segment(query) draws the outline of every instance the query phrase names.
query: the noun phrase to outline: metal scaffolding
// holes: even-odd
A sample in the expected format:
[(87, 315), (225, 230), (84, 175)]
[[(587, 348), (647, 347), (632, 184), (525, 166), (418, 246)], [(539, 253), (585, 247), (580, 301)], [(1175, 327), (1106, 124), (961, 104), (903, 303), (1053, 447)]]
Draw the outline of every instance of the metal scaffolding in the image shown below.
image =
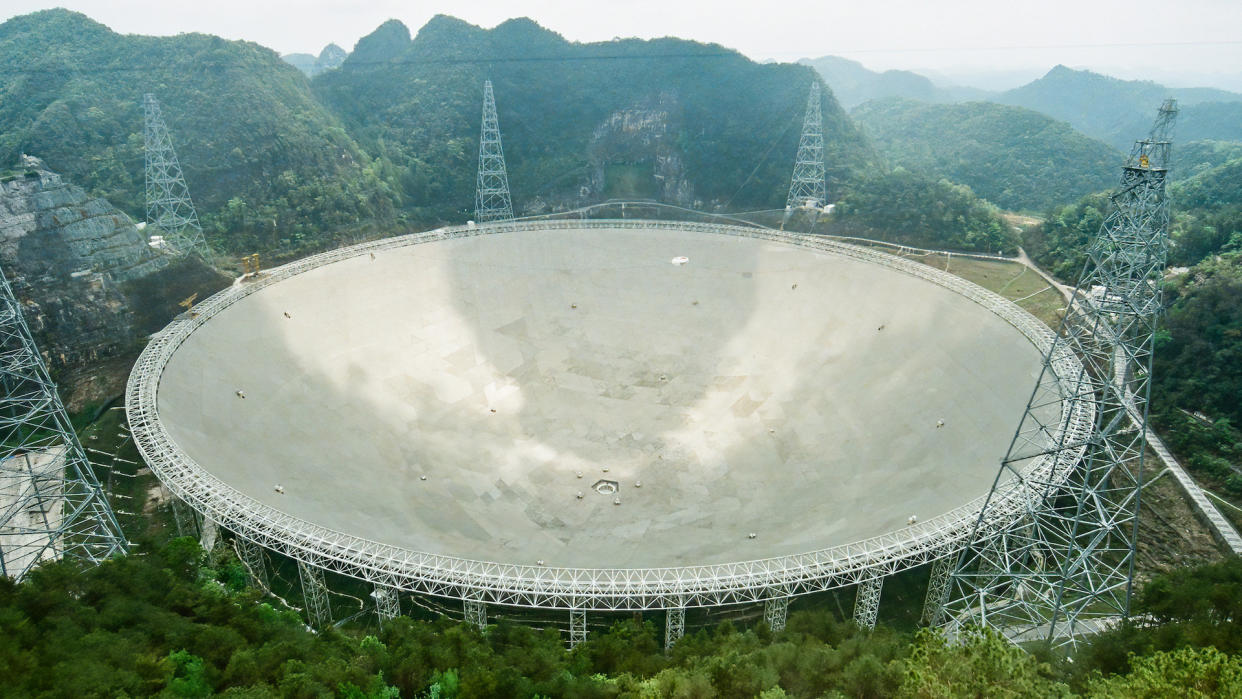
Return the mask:
[(884, 578), (879, 576), (861, 581), (858, 586), (855, 607), (853, 617), (854, 622), (861, 628), (870, 629), (875, 627), (878, 616), (878, 612)]
[(587, 640), (586, 611), (582, 609), (571, 609), (569, 613), (570, 622), (569, 637), (569, 647), (571, 650)]
[(766, 600), (764, 604), (764, 618), (770, 629), (775, 632), (783, 631), (786, 625), (788, 609), (790, 597), (778, 597)]
[(147, 223), (160, 231), (166, 249), (179, 256), (197, 254), (207, 261), (211, 261), (211, 252), (207, 245), (168, 130), (163, 119), (159, 103), (152, 93), (144, 95), (144, 119), (146, 218)]
[(665, 646), (666, 650), (670, 648), (680, 639), (684, 636), (685, 628), (685, 606), (667, 608), (666, 613), (666, 623)]
[(265, 591), (270, 590), (264, 551), (260, 546), (243, 538), (237, 537), (235, 541), (239, 558), (246, 568), (252, 584)]
[(32, 568), (45, 561), (73, 558), (95, 563), (126, 551), (127, 541), (76, 435), (6, 277), (0, 271), (0, 574), (20, 581)]
[(934, 561), (931, 569), (921, 622), (924, 626), (938, 626), (941, 620), (944, 602), (948, 593), (950, 580), (957, 561), (957, 556), (946, 556)]
[(376, 584), (373, 590), (373, 596), (375, 600), (378, 619), (381, 626), (388, 620), (393, 619), (401, 615), (399, 594), (396, 588)]
[[(1162, 307), (1161, 281), (1167, 260), (1169, 212), (1166, 183), (1176, 105), (1169, 99), (1161, 107), (1149, 137), (1137, 142), (1123, 167), (1120, 188), (1113, 197), (1114, 209), (1089, 247), (1087, 265), (1069, 305), (1060, 333), (1045, 358), (1043, 370), (969, 543), (960, 558), (950, 584), (945, 622), (951, 634), (966, 623), (1000, 628), (1012, 641), (1048, 640), (1057, 645), (1072, 644), (1077, 634), (1098, 627), (1098, 620), (1129, 616), (1141, 492), (1152, 352), (1157, 321)], [(1024, 515), (1002, 527), (988, 521), (989, 508), (1006, 500), (1015, 482), (1039, 496), (1023, 499)], [(1086, 429), (1074, 423), (1073, 413), (1093, 416)], [(1054, 469), (1032, 467), (1050, 458)]]
[(487, 608), (485, 603), (481, 601), (472, 599), (463, 600), (464, 621), (468, 624), (476, 628), (481, 631), (485, 630), (487, 625)]
[(826, 204), (826, 170), (824, 156), (824, 140), (822, 126), (820, 83), (816, 81), (812, 83), (806, 109), (803, 128), (786, 205), (787, 209), (802, 207), (820, 208)]
[(491, 80), (485, 81), (475, 207), (475, 220), (479, 222), (508, 221), (514, 218), (493, 90)]
[(332, 623), (331, 611), (323, 569), (298, 561), (298, 567), (299, 575), (308, 621), (313, 628), (320, 629), (325, 628)]

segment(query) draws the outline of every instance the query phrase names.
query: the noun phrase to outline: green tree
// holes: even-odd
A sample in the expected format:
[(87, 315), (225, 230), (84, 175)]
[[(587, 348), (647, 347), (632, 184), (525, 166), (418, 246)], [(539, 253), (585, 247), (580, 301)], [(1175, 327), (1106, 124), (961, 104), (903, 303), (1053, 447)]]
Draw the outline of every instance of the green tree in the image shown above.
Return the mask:
[(906, 675), (901, 687), (901, 695), (923, 699), (960, 697), (1069, 697), (1069, 687), (1053, 678), (1052, 668), (992, 631), (976, 628), (967, 630), (952, 643), (937, 631), (925, 630), (918, 632), (906, 667)]

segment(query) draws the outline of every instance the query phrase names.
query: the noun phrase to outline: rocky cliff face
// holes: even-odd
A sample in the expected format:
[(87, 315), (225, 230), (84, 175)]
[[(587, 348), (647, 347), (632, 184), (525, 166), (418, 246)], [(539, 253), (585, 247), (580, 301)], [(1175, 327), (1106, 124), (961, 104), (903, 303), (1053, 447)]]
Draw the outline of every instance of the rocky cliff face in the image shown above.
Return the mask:
[(0, 180), (0, 264), (23, 303), (27, 319), (53, 369), (74, 369), (123, 353), (134, 341), (132, 314), (119, 285), (148, 275), (166, 266), (167, 258), (154, 254), (130, 218), (102, 198), (94, 198), (47, 169), (37, 158), (23, 156), (20, 170)]
[(673, 135), (680, 110), (674, 97), (662, 94), (653, 104), (616, 111), (594, 129), (588, 151), (592, 169), (590, 181), (579, 194), (583, 199), (594, 195), (609, 198), (651, 198), (688, 207), (694, 204), (693, 189), (686, 175), (684, 163)]

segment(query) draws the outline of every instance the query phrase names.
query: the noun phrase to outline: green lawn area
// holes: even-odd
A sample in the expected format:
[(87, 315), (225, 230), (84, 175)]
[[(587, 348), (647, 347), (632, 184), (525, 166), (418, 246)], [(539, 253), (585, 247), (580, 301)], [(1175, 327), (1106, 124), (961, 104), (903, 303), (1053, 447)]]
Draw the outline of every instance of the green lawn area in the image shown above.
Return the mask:
[(983, 260), (957, 256), (907, 254), (906, 257), (952, 273), (1009, 299), (1035, 316), (1055, 330), (1059, 325), (1065, 303), (1060, 293), (1035, 272), (1020, 263), (995, 260)]

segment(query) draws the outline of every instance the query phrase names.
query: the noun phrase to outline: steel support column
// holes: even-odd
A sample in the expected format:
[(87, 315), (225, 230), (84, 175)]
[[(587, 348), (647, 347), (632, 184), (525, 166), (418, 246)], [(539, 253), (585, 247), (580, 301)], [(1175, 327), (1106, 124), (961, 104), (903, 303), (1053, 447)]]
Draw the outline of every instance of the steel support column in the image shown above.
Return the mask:
[(467, 624), (474, 627), (480, 631), (485, 630), (487, 625), (487, 611), (486, 604), (479, 600), (468, 599), (463, 600), (464, 620)]
[(270, 591), (264, 552), (261, 546), (241, 537), (235, 537), (235, 541), (239, 557), (246, 568), (252, 584), (265, 591)]
[(957, 555), (949, 555), (935, 560), (932, 564), (921, 622), (924, 626), (937, 626), (941, 621), (943, 609), (949, 593), (949, 585), (953, 571), (957, 561)]
[(378, 584), (374, 586), (373, 595), (375, 601), (379, 623), (382, 627), (385, 621), (395, 618), (401, 614), (398, 590), (392, 587)]
[(678, 606), (666, 609), (666, 623), (665, 646), (666, 650), (670, 649), (676, 642), (684, 636), (685, 620), (685, 606)]
[(586, 614), (585, 610), (579, 609), (574, 609), (570, 611), (570, 622), (569, 647), (571, 650), (587, 640)]
[(875, 626), (878, 616), (878, 610), (884, 577), (873, 577), (861, 581), (858, 586), (856, 601), (853, 618), (856, 624), (862, 628), (871, 629)]
[(790, 600), (789, 596), (767, 599), (764, 604), (764, 620), (773, 632), (783, 631), (786, 625), (788, 608)]
[(324, 628), (332, 623), (332, 618), (327, 588), (322, 569), (299, 561), (298, 568), (305, 607), (309, 624), (316, 629)]

